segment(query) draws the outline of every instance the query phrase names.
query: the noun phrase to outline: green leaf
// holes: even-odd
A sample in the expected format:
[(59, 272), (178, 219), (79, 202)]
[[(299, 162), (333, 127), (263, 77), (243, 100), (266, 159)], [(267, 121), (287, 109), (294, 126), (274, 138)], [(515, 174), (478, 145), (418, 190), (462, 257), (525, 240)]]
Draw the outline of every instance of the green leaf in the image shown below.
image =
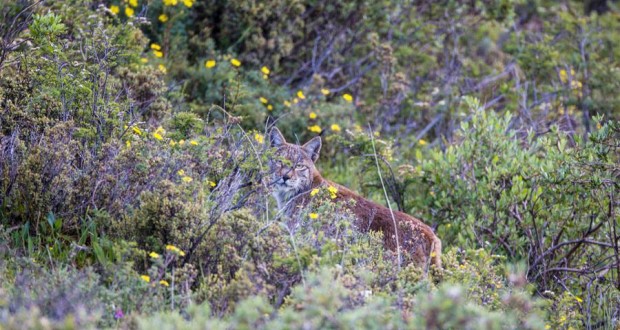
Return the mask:
[(56, 221), (55, 214), (54, 216), (53, 212), (49, 212), (47, 215), (47, 221), (51, 228), (54, 228), (54, 224)]
[(96, 258), (99, 263), (105, 266), (107, 264), (107, 260), (105, 256), (105, 254), (103, 250), (96, 240), (93, 240), (93, 250)]
[(55, 230), (59, 230), (62, 226), (62, 218), (57, 218), (54, 223), (53, 229), (54, 228)]

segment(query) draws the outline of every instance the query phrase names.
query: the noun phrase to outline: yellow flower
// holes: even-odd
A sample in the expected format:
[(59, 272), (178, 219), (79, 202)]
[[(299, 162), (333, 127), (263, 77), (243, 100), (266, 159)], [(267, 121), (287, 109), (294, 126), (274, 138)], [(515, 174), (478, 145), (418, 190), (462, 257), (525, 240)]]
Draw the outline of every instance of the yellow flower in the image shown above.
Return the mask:
[(268, 103), (268, 100), (266, 98), (262, 97), (259, 98), (259, 99), (261, 103), (266, 104)]
[(155, 56), (155, 57), (160, 58), (164, 57), (163, 56), (163, 52), (162, 51), (154, 50), (153, 51), (153, 52)]
[(128, 139), (126, 142), (126, 147), (129, 149), (131, 147), (131, 143)]
[(172, 245), (166, 245), (166, 250), (167, 250), (180, 255), (183, 256), (186, 254), (183, 251), (176, 247)]
[(309, 117), (311, 119), (315, 119), (317, 118), (317, 114), (314, 112), (310, 112)]
[(159, 50), (157, 51), (161, 50), (161, 46), (159, 44), (155, 43), (151, 44), (150, 48), (153, 50)]
[(129, 2), (130, 6), (135, 7), (139, 6), (138, 5), (138, 0), (129, 0)]
[(183, 182), (188, 183), (192, 182), (194, 180), (190, 177), (188, 176), (184, 176), (181, 178)]
[(330, 94), (330, 90), (323, 88), (325, 89), (321, 89), (321, 93), (324, 95), (328, 95)]
[(433, 251), (434, 252), (431, 252), (430, 256), (433, 257), (437, 256), (435, 255), (437, 254)]
[(161, 72), (165, 74), (166, 72), (167, 74), (167, 70), (166, 68), (163, 64), (159, 64), (158, 67), (158, 68)]
[(148, 58), (143, 57), (139, 60), (143, 63), (148, 63)]
[(298, 98), (294, 98), (293, 100), (293, 104), (297, 104), (299, 101), (299, 99)]
[(146, 282), (149, 283), (150, 281), (150, 277), (147, 275), (141, 275), (140, 278)]
[(178, 0), (163, 0), (164, 5), (169, 6), (176, 6), (178, 2)]
[(162, 135), (156, 132), (155, 132), (152, 134), (154, 138), (161, 141), (162, 139), (163, 141), (163, 139)]
[(183, 145), (185, 144), (185, 140), (181, 139), (183, 140), (179, 140), (178, 144), (182, 146)]
[(308, 127), (308, 130), (312, 131), (310, 132), (321, 133), (322, 130), (320, 126), (316, 125), (315, 125)]
[(156, 130), (155, 131), (156, 133), (164, 135), (166, 133), (165, 128), (164, 130), (162, 126), (158, 126)]
[(173, 140), (172, 139), (169, 143), (170, 146), (172, 147), (176, 146), (177, 142)]
[(215, 67), (216, 63), (216, 61), (212, 59), (205, 61), (205, 67), (207, 68), (211, 68)]
[(268, 75), (263, 74), (263, 79), (267, 80), (269, 77)]
[(551, 329), (551, 326), (548, 324), (546, 324), (545, 327), (545, 329)]
[(337, 124), (332, 124), (331, 127), (330, 127), (332, 131), (336, 132), (340, 132), (341, 130), (340, 126)]
[(191, 139), (190, 144), (195, 146), (199, 144), (198, 143), (196, 140), (192, 140)]
[(271, 111), (273, 110), (273, 107), (270, 103), (268, 106), (267, 104), (267, 108), (270, 112)]
[(207, 180), (207, 182), (211, 187), (215, 187), (217, 184), (215, 182)]
[(230, 61), (230, 62), (233, 66), (237, 67), (241, 66), (241, 62), (237, 59), (236, 58), (232, 58)]
[(130, 7), (126, 7), (125, 10), (125, 15), (129, 17), (132, 17), (134, 14), (134, 9), (133, 9)]
[(579, 297), (576, 296), (574, 297), (577, 302), (581, 303), (584, 301)]
[(159, 284), (164, 286), (167, 287), (169, 286), (169, 283), (168, 282), (164, 280), (160, 280), (159, 283)]
[(163, 23), (167, 22), (169, 19), (169, 18), (166, 14), (162, 14), (158, 16), (158, 20)]
[(177, 174), (180, 176), (184, 176), (185, 174), (184, 170), (183, 169), (179, 169), (181, 170), (177, 171)]
[(427, 144), (427, 141), (426, 141), (422, 139), (421, 138), (418, 142), (419, 145), (423, 146)]
[[(560, 79), (562, 83), (567, 83), (568, 81), (568, 74), (566, 70), (564, 69), (563, 69), (559, 71), (559, 73)], [(571, 67), (570, 71), (571, 77), (573, 77), (575, 76), (575, 72)]]
[(304, 91), (299, 90), (296, 95), (297, 95), (298, 98), (302, 100), (306, 99), (305, 98), (305, 96), (303, 92)]
[(353, 101), (353, 96), (349, 94), (345, 94), (342, 96), (344, 100), (350, 103)]
[(319, 189), (317, 188), (315, 188), (311, 190), (310, 195), (310, 196), (314, 196), (319, 193)]
[(265, 75), (269, 75), (270, 73), (270, 69), (265, 66), (264, 65), (261, 69), (261, 72)]
[(149, 252), (149, 256), (154, 259), (156, 259), (160, 257), (160, 255), (159, 254), (155, 252), (151, 252), (150, 254)]
[(338, 196), (336, 195), (338, 191), (338, 189), (337, 188), (333, 186), (330, 186), (327, 188), (330, 194), (330, 198), (334, 199)]
[(132, 130), (135, 134), (142, 135), (142, 131), (136, 126), (132, 126)]
[(318, 214), (316, 213), (309, 213), (309, 217), (312, 219), (316, 219), (318, 218)]
[(263, 144), (264, 142), (264, 136), (262, 134), (256, 133), (254, 137), (255, 139), (258, 143)]
[(189, 8), (191, 8), (193, 6), (194, 0), (183, 0), (184, 5)]
[(291, 102), (287, 101), (284, 101), (283, 103), (286, 107), (290, 107), (291, 106)]
[(111, 5), (109, 9), (112, 13), (112, 14), (117, 15), (120, 11), (120, 10), (119, 6), (115, 5)]

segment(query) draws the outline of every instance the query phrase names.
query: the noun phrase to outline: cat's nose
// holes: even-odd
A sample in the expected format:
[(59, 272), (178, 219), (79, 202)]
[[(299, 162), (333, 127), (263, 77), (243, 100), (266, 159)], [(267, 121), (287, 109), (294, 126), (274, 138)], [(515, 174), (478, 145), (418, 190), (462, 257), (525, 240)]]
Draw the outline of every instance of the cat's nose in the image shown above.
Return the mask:
[(285, 174), (282, 178), (282, 179), (286, 184), (286, 181), (290, 180), (290, 176), (287, 174)]

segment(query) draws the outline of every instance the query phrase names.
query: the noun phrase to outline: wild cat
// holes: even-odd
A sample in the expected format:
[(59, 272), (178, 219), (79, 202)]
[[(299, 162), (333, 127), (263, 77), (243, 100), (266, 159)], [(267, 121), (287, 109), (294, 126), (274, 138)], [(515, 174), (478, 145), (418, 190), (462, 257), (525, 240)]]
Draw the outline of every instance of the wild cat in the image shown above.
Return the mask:
[(356, 226), (361, 232), (374, 231), (383, 233), (385, 247), (393, 251), (397, 250), (398, 245), (416, 265), (426, 265), (430, 262), (440, 269), (441, 265), (441, 242), (430, 227), (420, 220), (402, 212), (394, 211), (367, 199), (340, 185), (323, 178), (315, 166), (322, 144), (320, 136), (315, 137), (303, 145), (288, 143), (277, 128), (273, 128), (269, 134), (271, 146), (277, 148), (275, 156), (270, 162), (274, 185), (273, 193), (281, 212), (290, 217), (294, 217), (298, 210), (303, 209), (311, 200), (310, 192), (315, 188), (328, 187), (335, 187), (337, 191), (332, 201), (337, 202), (341, 201), (356, 217)]

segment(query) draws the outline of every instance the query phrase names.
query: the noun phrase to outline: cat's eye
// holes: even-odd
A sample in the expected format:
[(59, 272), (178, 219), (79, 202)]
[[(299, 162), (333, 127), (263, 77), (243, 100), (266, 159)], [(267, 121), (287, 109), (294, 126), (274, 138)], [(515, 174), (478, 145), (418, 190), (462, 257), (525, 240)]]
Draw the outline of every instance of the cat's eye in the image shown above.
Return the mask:
[(299, 164), (301, 165), (296, 165), (295, 169), (298, 170), (304, 170), (308, 168), (304, 165)]

